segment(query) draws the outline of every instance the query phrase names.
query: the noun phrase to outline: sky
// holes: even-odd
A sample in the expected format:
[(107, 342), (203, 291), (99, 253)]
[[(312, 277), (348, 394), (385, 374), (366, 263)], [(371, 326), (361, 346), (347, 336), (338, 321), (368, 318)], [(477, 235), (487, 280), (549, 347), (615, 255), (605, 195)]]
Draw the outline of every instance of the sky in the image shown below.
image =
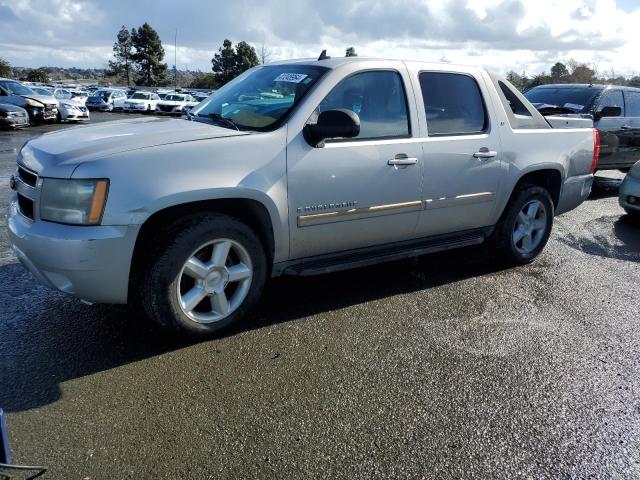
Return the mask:
[(597, 66), (598, 73), (632, 75), (640, 72), (640, 0), (244, 0), (0, 0), (0, 56), (15, 66), (105, 67), (112, 53), (111, 48), (120, 26), (137, 27), (147, 21), (158, 31), (166, 51), (165, 61), (172, 67), (174, 56), (174, 36), (177, 28), (177, 64), (180, 69), (211, 71), (211, 57), (227, 37), (235, 43), (244, 40), (259, 49), (264, 45), (272, 60), (318, 56), (322, 49), (327, 49), (329, 55), (340, 56), (352, 45), (360, 56), (412, 59), (482, 65), (503, 73), (512, 70), (533, 74), (548, 70), (557, 61), (572, 59)]

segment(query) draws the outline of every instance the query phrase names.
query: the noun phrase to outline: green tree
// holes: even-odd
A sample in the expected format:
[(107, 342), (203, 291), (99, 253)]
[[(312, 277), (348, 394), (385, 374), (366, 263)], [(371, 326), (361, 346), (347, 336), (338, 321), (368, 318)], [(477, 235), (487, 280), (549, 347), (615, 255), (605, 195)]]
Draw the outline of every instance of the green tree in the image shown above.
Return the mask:
[(553, 83), (552, 77), (545, 72), (535, 75), (527, 82), (526, 90), (537, 86), (549, 84)]
[(12, 70), (11, 66), (9, 62), (1, 58), (0, 59), (0, 77), (3, 77), (8, 78), (12, 77)]
[(113, 46), (113, 52), (114, 60), (109, 61), (109, 68), (114, 75), (123, 76), (126, 80), (128, 86), (131, 82), (131, 69), (132, 71), (131, 59), (133, 52), (133, 47), (131, 34), (127, 28), (123, 25), (117, 35), (117, 39)]
[(26, 80), (30, 82), (43, 83), (49, 83), (49, 76), (47, 70), (43, 68), (38, 69), (33, 69), (27, 74)]
[(629, 86), (636, 87), (640, 88), (640, 76), (634, 76), (629, 80), (628, 84)]
[(244, 41), (237, 43), (235, 48), (236, 52), (236, 76), (242, 74), (243, 72), (260, 64), (260, 62), (255, 48)]
[(195, 77), (190, 84), (190, 88), (205, 89), (215, 89), (218, 85), (215, 78), (214, 74), (210, 73), (198, 73)]
[(165, 53), (159, 35), (146, 21), (142, 26), (137, 29), (132, 29), (131, 34), (132, 47), (136, 50), (131, 56), (131, 60), (137, 65), (138, 78), (136, 82), (139, 85), (153, 86), (166, 84), (168, 81), (166, 77), (167, 69), (167, 63), (162, 63)]
[(524, 72), (523, 72), (522, 76), (514, 71), (511, 71), (506, 74), (506, 79), (521, 92), (525, 91), (527, 88), (529, 80)]
[(259, 59), (254, 47), (243, 41), (239, 42), (234, 48), (232, 43), (229, 39), (225, 39), (222, 46), (214, 56), (212, 60), (212, 69), (216, 82), (220, 85), (224, 85), (245, 71), (260, 64)]
[(224, 84), (235, 78), (235, 52), (232, 43), (229, 39), (225, 39), (222, 46), (214, 56), (212, 60), (212, 70), (217, 82), (221, 84)]
[(345, 57), (353, 57), (357, 56), (357, 54), (354, 47), (348, 47), (346, 50)]
[(569, 75), (569, 71), (566, 66), (562, 62), (557, 62), (551, 69), (551, 75), (552, 79), (556, 82), (560, 82), (567, 79)]

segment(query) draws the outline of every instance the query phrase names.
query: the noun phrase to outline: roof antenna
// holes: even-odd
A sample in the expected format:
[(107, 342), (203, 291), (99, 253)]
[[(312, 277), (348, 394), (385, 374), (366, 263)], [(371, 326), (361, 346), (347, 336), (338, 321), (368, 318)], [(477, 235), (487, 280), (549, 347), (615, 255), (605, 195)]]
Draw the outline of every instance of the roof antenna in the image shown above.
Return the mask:
[(319, 61), (324, 60), (330, 59), (332, 57), (328, 56), (327, 55), (327, 50), (325, 49), (324, 51), (323, 49), (320, 55), (317, 60)]

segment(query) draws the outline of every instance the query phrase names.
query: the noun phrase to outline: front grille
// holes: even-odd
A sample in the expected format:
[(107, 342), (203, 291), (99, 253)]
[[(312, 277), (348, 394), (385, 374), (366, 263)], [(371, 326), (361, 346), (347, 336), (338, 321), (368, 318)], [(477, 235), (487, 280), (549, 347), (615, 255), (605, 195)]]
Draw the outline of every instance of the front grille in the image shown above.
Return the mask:
[(160, 110), (164, 111), (165, 112), (170, 112), (172, 111), (174, 107), (170, 105), (159, 105)]
[(45, 107), (47, 111), (53, 110), (55, 107), (55, 105), (53, 104), (46, 104)]
[(37, 183), (37, 178), (38, 178), (36, 174), (31, 172), (20, 166), (18, 166), (18, 175), (21, 180), (26, 184), (30, 186), (35, 188)]
[(33, 219), (34, 217), (34, 201), (26, 197), (19, 193), (17, 194), (18, 204), (21, 213), (28, 218)]

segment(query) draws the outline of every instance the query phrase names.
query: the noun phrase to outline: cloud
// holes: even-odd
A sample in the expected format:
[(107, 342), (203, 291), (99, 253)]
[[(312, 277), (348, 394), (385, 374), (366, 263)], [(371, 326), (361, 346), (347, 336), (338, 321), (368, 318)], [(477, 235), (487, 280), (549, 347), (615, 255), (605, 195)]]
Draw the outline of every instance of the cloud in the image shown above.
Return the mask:
[(0, 0), (0, 54), (16, 65), (29, 66), (54, 65), (103, 67), (108, 60), (116, 33), (120, 26), (136, 27), (147, 21), (157, 30), (164, 41), (168, 64), (173, 64), (173, 35), (178, 28), (178, 67), (209, 70), (211, 57), (225, 37), (236, 41), (245, 40), (257, 47), (265, 43), (274, 59), (316, 56), (325, 47), (334, 55), (341, 55), (347, 46), (354, 46), (360, 55), (423, 59), (437, 61), (442, 58), (461, 63), (486, 64), (503, 71), (513, 68), (533, 72), (548, 69), (555, 61), (572, 57), (588, 63), (597, 61), (601, 70), (614, 68), (621, 73), (630, 73), (640, 70), (640, 58), (636, 53), (640, 48), (635, 32), (640, 20), (640, 5), (634, 0), (403, 0), (323, 0), (236, 0), (231, 4), (207, 0), (176, 1), (162, 0), (114, 0), (107, 2), (96, 0)]

